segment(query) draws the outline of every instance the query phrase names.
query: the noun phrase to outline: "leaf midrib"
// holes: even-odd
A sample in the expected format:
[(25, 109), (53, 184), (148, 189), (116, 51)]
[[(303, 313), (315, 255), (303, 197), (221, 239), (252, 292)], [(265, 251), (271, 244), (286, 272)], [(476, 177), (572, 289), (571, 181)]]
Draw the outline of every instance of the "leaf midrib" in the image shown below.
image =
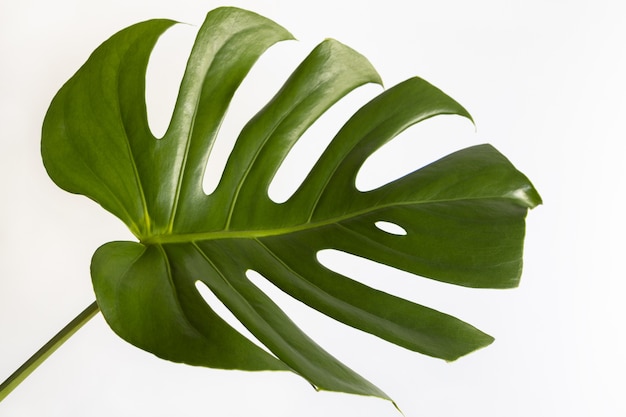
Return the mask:
[(288, 234), (310, 230), (339, 223), (381, 210), (391, 207), (396, 207), (459, 202), (462, 201), (478, 201), (482, 200), (505, 201), (510, 201), (514, 204), (523, 207), (518, 198), (497, 196), (483, 196), (481, 197), (431, 200), (425, 201), (391, 202), (371, 208), (361, 210), (315, 222), (308, 221), (297, 225), (265, 229), (241, 230), (233, 230), (225, 229), (212, 231), (193, 233), (178, 233), (149, 236), (141, 239), (141, 243), (150, 244), (187, 243), (207, 240), (234, 239), (249, 238), (253, 239)]

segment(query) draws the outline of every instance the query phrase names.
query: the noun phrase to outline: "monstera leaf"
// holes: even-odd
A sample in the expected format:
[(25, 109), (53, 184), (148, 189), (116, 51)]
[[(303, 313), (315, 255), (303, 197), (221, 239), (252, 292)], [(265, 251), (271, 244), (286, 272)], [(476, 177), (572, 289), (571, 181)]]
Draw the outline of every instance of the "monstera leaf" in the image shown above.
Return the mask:
[[(163, 138), (155, 138), (148, 126), (145, 99), (145, 73), (150, 54), (159, 36), (175, 22), (155, 19), (124, 29), (102, 44), (54, 97), (43, 126), (42, 154), (48, 174), (62, 189), (90, 197), (127, 224), (139, 242), (109, 242), (98, 249), (93, 258), (91, 274), (99, 308), (113, 331), (130, 343), (168, 360), (225, 369), (294, 371), (319, 389), (389, 398), (386, 394), (331, 356), (300, 330), (279, 307), (247, 277), (254, 270), (281, 290), (332, 318), (411, 350), (450, 361), (493, 342), (491, 337), (451, 316), (371, 288), (324, 267), (316, 258), (319, 250), (336, 249), (443, 282), (472, 287), (504, 288), (517, 286), (521, 271), (525, 215), (541, 200), (530, 182), (489, 144), (463, 149), (393, 182), (364, 193), (355, 188), (357, 171), (373, 152), (409, 126), (436, 115), (453, 114), (470, 118), (467, 111), (443, 92), (418, 77), (389, 88), (357, 111), (337, 134), (293, 196), (280, 205), (268, 197), (268, 186), (292, 146), (320, 115), (348, 92), (366, 83), (379, 83), (379, 76), (366, 59), (335, 40), (322, 41), (298, 67), (271, 101), (242, 129), (216, 190), (207, 196), (201, 185), (208, 157), (233, 94), (257, 58), (274, 43), (292, 38), (285, 29), (257, 14), (234, 8), (220, 8), (209, 13), (194, 43), (169, 127)], [(197, 282), (204, 284), (268, 350), (249, 341), (217, 315), (198, 292)], [(407, 233), (389, 233), (376, 226), (380, 222), (394, 223)]]

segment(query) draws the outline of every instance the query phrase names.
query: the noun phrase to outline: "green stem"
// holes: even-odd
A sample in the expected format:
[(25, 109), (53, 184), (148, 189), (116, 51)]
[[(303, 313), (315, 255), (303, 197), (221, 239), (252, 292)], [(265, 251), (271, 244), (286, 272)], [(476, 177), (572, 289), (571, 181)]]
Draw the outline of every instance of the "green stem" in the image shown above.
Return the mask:
[(100, 309), (95, 301), (69, 323), (19, 368), (0, 385), (0, 402), (8, 395), (27, 377), (57, 349), (96, 314)]

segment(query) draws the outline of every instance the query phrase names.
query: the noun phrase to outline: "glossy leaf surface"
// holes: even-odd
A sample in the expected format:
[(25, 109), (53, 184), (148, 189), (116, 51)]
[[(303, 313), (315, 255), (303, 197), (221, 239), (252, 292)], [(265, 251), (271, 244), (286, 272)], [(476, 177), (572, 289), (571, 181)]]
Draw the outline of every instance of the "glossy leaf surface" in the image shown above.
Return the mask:
[[(451, 114), (471, 118), (465, 109), (437, 88), (416, 77), (388, 89), (361, 108), (337, 134), (294, 195), (284, 203), (275, 203), (266, 194), (271, 180), (294, 144), (314, 121), (339, 99), (363, 84), (381, 82), (368, 60), (336, 40), (325, 40), (300, 64), (273, 99), (242, 129), (216, 190), (208, 196), (202, 191), (202, 178), (210, 151), (233, 94), (258, 57), (274, 43), (292, 38), (286, 30), (260, 15), (234, 8), (220, 8), (209, 13), (194, 44), (169, 127), (163, 138), (156, 139), (148, 127), (145, 99), (145, 74), (150, 54), (159, 36), (175, 22), (164, 20), (145, 21), (119, 32), (100, 46), (54, 98), (43, 125), (42, 154), (48, 174), (63, 189), (88, 196), (125, 222), (140, 241), (107, 243), (98, 249), (92, 260), (92, 279), (99, 307), (112, 330), (129, 342), (168, 360), (218, 368), (252, 370), (292, 370), (318, 388), (388, 398), (386, 394), (331, 356), (307, 336), (246, 275), (255, 270), (284, 292), (337, 320), (417, 352), (452, 361), (494, 340), (474, 327), (448, 315), (371, 288), (324, 267), (316, 258), (319, 250), (336, 249), (443, 282), (472, 287), (499, 288), (516, 287), (521, 274), (525, 216), (541, 199), (529, 181), (489, 144), (463, 149), (393, 182), (368, 192), (357, 191), (354, 180), (362, 164), (374, 151), (412, 125), (436, 115)], [(237, 332), (207, 305), (195, 285), (201, 281), (266, 348), (266, 352)], [(386, 233), (375, 225), (381, 221), (399, 225), (407, 234)]]

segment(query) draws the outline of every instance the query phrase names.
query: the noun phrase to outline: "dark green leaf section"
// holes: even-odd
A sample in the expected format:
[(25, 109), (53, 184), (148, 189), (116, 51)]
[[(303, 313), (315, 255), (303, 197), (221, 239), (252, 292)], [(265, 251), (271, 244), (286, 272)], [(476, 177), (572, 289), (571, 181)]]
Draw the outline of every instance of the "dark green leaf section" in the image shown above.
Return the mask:
[[(325, 268), (316, 259), (317, 248), (308, 242), (324, 242), (318, 238), (311, 239), (311, 233), (297, 233), (286, 236), (264, 238), (256, 240), (231, 240), (218, 244), (208, 240), (197, 245), (208, 253), (224, 249), (228, 252), (243, 248), (249, 256), (244, 259), (238, 258), (236, 262), (244, 262), (248, 269), (257, 271), (287, 293), (316, 309), (344, 323), (376, 335), (389, 341), (415, 351), (450, 360), (491, 343), (494, 339), (469, 325), (453, 317), (373, 289)], [(333, 233), (333, 226), (320, 229), (320, 234)]]
[[(209, 196), (202, 191), (202, 176), (217, 133), (236, 89), (260, 55), (275, 43), (292, 37), (286, 30), (260, 15), (234, 8), (220, 8), (209, 13), (193, 46), (169, 128), (163, 138), (154, 138), (148, 127), (145, 99), (145, 73), (150, 53), (160, 35), (174, 22), (163, 20), (147, 21), (123, 30), (100, 46), (54, 98), (43, 126), (42, 153), (48, 173), (61, 188), (90, 197), (125, 222), (141, 242), (111, 242), (98, 249), (92, 261), (92, 278), (100, 310), (113, 330), (128, 342), (168, 360), (225, 369), (292, 370), (320, 389), (388, 398), (386, 394), (330, 355), (307, 336), (245, 274), (255, 270), (281, 290), (330, 317), (411, 350), (450, 361), (493, 342), (493, 338), (461, 320), (364, 285), (324, 267), (316, 258), (319, 250), (336, 249), (443, 282), (478, 288), (507, 288), (517, 286), (521, 274), (525, 215), (542, 201), (530, 182), (489, 144), (460, 150), (389, 184), (367, 192), (357, 191), (354, 181), (361, 166), (372, 153), (412, 125), (437, 115), (457, 115), (472, 120), (468, 112), (443, 92), (420, 78), (412, 78), (388, 89), (362, 107), (346, 122), (293, 196), (282, 204), (272, 202), (266, 191), (286, 156), (305, 131), (333, 104), (364, 83), (381, 83), (378, 75), (366, 58), (335, 40), (325, 40), (306, 57), (272, 99), (242, 129), (216, 190)], [(213, 311), (197, 290), (198, 281), (205, 285), (269, 351), (263, 350), (236, 331)], [(406, 231), (405, 236), (388, 233), (375, 226), (380, 221), (396, 224)]]
[[(340, 223), (345, 228), (333, 247), (427, 277), (468, 287), (507, 288), (517, 286), (521, 274), (523, 243), (527, 208), (539, 204), (540, 198), (525, 176), (514, 169), (507, 159), (490, 145), (479, 145), (456, 152), (392, 183), (367, 193), (356, 193), (351, 200), (352, 211), (363, 214)], [(396, 236), (384, 232), (373, 226), (378, 220), (397, 224), (407, 231), (407, 236)], [(331, 212), (336, 210), (331, 200), (319, 209)]]
[(198, 200), (204, 168), (221, 122), (235, 91), (258, 57), (270, 46), (281, 40), (291, 39), (291, 35), (283, 28), (256, 14), (233, 8), (221, 8), (210, 13), (200, 30), (190, 56), (171, 123), (163, 139), (156, 141), (148, 126), (145, 99), (145, 75), (150, 53), (160, 35), (175, 22), (154, 20), (136, 24), (116, 34), (96, 50), (85, 64), (63, 87), (52, 102), (43, 126), (42, 156), (48, 173), (59, 186), (71, 192), (84, 194), (92, 198), (125, 222), (136, 235), (141, 237), (171, 233), (180, 200), (189, 200), (191, 204), (201, 204)]
[(92, 278), (99, 306), (110, 326), (123, 338), (133, 344), (166, 359), (184, 363), (228, 369), (262, 370), (267, 369), (288, 369), (285, 365), (243, 337), (212, 311), (197, 292), (193, 277), (180, 276), (160, 245), (145, 246), (135, 242), (111, 242), (98, 249), (92, 261)]
[[(189, 191), (180, 201), (174, 229), (178, 233), (196, 233), (200, 231), (270, 228), (285, 226), (289, 215), (301, 210), (283, 209), (280, 215), (276, 212), (278, 206), (270, 200), (267, 194), (270, 182), (291, 148), (313, 122), (337, 101), (356, 88), (366, 83), (380, 83), (380, 78), (369, 62), (353, 50), (334, 40), (326, 40), (316, 47), (297, 68), (270, 102), (243, 128), (225, 168), (221, 181), (211, 196), (205, 196), (199, 183), (184, 189)], [(291, 225), (301, 223), (302, 219), (291, 220)]]
[[(250, 240), (246, 240), (237, 245), (221, 245), (210, 241), (190, 244), (166, 245), (166, 251), (174, 263), (173, 275), (183, 277), (198, 277), (225, 304), (252, 333), (280, 359), (305, 378), (318, 389), (377, 396), (389, 399), (382, 391), (355, 373), (322, 349), (309, 338), (261, 291), (247, 278), (245, 264), (258, 262), (259, 256), (251, 246), (248, 250)], [(232, 249), (243, 255), (233, 257)]]
[[(150, 53), (159, 36), (175, 22), (165, 20), (155, 20), (148, 23), (135, 25), (116, 34), (92, 53), (89, 59), (55, 96), (46, 115), (42, 135), (42, 153), (44, 164), (49, 175), (60, 187), (70, 192), (83, 194), (95, 200), (126, 223), (133, 232), (140, 235), (146, 233), (150, 222), (143, 187), (131, 146), (133, 139), (145, 135), (147, 127), (147, 116), (145, 112), (145, 73)], [(123, 108), (130, 113), (124, 114)]]

